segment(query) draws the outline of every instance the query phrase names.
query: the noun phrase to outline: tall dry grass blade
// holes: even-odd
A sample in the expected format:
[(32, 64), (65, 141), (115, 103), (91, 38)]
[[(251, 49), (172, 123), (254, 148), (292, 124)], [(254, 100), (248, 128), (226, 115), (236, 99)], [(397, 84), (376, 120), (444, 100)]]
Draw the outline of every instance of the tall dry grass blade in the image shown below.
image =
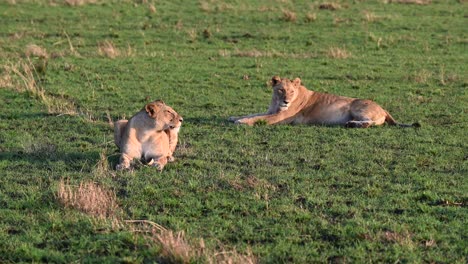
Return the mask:
[(101, 56), (105, 56), (112, 59), (117, 57), (120, 55), (120, 51), (116, 48), (112, 42), (108, 40), (104, 40), (106, 41), (100, 42), (98, 44), (98, 51)]
[(349, 58), (353, 55), (345, 49), (344, 48), (334, 47), (330, 47), (327, 52), (327, 56), (330, 58), (337, 59), (344, 59)]

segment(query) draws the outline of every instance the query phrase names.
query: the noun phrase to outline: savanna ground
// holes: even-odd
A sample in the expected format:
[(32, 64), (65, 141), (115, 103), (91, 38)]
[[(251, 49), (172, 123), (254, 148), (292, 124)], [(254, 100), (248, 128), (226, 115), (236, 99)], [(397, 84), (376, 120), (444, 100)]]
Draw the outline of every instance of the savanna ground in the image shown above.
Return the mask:
[[(463, 1), (398, 0), (392, 1), (216, 1), (108, 1), (8, 0), (0, 3), (0, 263), (23, 262), (175, 262), (302, 263), (319, 262), (466, 263), (468, 254), (467, 235), (468, 204), (467, 70), (468, 60), (467, 3)], [(300, 77), (308, 89), (376, 100), (400, 122), (421, 122), (421, 129), (405, 129), (387, 126), (365, 129), (307, 126), (239, 126), (226, 122), (229, 116), (267, 111), (271, 91), (268, 81), (273, 75), (292, 78)], [(184, 117), (175, 163), (168, 164), (162, 173), (141, 165), (132, 172), (115, 172), (119, 152), (113, 143), (109, 121), (131, 116), (153, 99), (162, 99)]]

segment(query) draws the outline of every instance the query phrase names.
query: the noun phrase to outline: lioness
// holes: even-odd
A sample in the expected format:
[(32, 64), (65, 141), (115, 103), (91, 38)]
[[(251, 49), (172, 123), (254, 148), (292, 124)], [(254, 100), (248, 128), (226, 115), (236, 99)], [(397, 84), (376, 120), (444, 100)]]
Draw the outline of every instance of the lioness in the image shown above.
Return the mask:
[(269, 109), (266, 114), (256, 114), (240, 117), (230, 117), (229, 120), (239, 124), (244, 124), (253, 125), (255, 122), (263, 120), (268, 124), (303, 124), (326, 125), (343, 125), (347, 127), (362, 128), (366, 128), (373, 125), (381, 125), (386, 122), (390, 125), (397, 125), (405, 127), (412, 126), (420, 126), (416, 123), (410, 125), (397, 123), (390, 114), (376, 103), (370, 100), (352, 98), (316, 92), (309, 90), (301, 84), (301, 80), (297, 78), (293, 80), (283, 79), (276, 75), (272, 79), (273, 92), (272, 99)]
[(163, 101), (157, 100), (146, 105), (143, 109), (128, 120), (120, 120), (114, 123), (114, 141), (121, 151), (120, 163), (116, 167), (117, 170), (127, 169), (134, 158), (142, 159), (150, 165), (155, 166), (161, 171), (171, 157), (174, 151), (177, 143), (178, 134), (183, 118), (170, 107), (166, 105)]

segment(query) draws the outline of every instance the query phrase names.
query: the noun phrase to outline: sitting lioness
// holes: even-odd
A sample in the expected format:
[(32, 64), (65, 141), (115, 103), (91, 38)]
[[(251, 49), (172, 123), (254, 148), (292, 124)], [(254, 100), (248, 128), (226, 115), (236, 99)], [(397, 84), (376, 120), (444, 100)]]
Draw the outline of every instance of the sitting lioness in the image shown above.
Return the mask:
[(416, 123), (411, 125), (397, 123), (390, 114), (376, 103), (370, 100), (352, 98), (316, 92), (309, 90), (301, 84), (301, 80), (297, 78), (291, 81), (288, 79), (282, 79), (278, 76), (274, 76), (272, 79), (273, 92), (271, 104), (267, 113), (261, 114), (256, 114), (240, 117), (230, 117), (229, 120), (239, 124), (245, 124), (252, 125), (259, 121), (263, 121), (269, 124), (302, 124), (325, 125), (342, 125), (347, 127), (362, 128), (366, 128), (373, 125), (381, 125), (386, 122), (390, 125), (397, 125), (405, 127), (416, 126), (420, 125)]
[(169, 160), (173, 159), (172, 155), (177, 144), (178, 134), (183, 118), (170, 107), (166, 105), (163, 101), (157, 100), (146, 105), (143, 109), (128, 120), (120, 120), (114, 123), (114, 142), (120, 149), (121, 153), (120, 162), (115, 169), (120, 170), (129, 168), (132, 160), (136, 158), (141, 159), (145, 162), (162, 170)]

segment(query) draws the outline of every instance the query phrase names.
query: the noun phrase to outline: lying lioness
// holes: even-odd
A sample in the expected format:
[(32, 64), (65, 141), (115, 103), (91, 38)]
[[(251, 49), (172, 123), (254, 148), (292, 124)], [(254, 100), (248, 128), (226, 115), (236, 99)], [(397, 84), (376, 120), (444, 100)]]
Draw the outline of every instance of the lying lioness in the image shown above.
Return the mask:
[(169, 160), (173, 160), (173, 153), (177, 144), (178, 134), (183, 118), (170, 107), (166, 105), (163, 101), (157, 100), (146, 105), (143, 109), (128, 120), (120, 120), (114, 123), (114, 142), (120, 149), (121, 153), (120, 162), (116, 167), (117, 170), (128, 169), (132, 160), (136, 158), (141, 159), (145, 162), (162, 170)]
[(309, 90), (301, 84), (301, 80), (297, 78), (292, 81), (275, 76), (272, 78), (273, 92), (272, 99), (268, 112), (263, 114), (256, 114), (240, 117), (230, 117), (229, 120), (239, 124), (245, 124), (252, 125), (259, 121), (266, 121), (267, 124), (303, 124), (326, 125), (342, 125), (347, 127), (364, 128), (374, 125), (381, 125), (386, 122), (390, 125), (397, 125), (406, 127), (411, 126), (420, 126), (416, 123), (410, 125), (397, 123), (390, 114), (377, 104), (370, 100), (358, 99), (316, 92)]

